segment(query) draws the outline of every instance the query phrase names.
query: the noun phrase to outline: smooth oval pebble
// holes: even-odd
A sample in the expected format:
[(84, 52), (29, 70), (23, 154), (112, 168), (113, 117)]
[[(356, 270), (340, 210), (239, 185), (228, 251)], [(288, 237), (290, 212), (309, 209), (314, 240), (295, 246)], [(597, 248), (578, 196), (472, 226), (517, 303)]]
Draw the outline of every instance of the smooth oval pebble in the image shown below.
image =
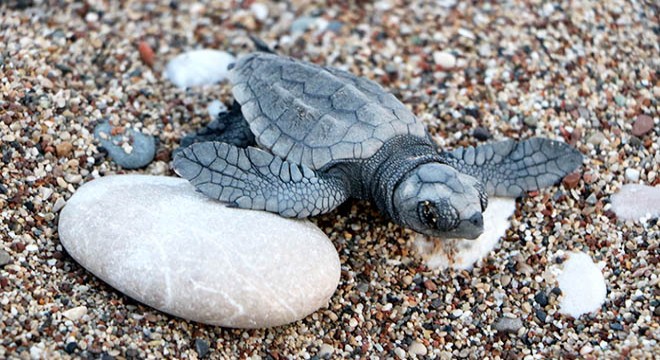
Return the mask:
[[(117, 135), (112, 135), (113, 128), (108, 122), (98, 124), (94, 130), (94, 135), (100, 143), (108, 152), (113, 161), (125, 169), (136, 169), (144, 167), (151, 163), (155, 156), (156, 150), (155, 138), (130, 128), (125, 130), (125, 133)], [(131, 151), (127, 153), (121, 145), (125, 138), (130, 144)]]
[(165, 73), (166, 78), (181, 88), (185, 88), (195, 86), (211, 85), (219, 82), (223, 80), (227, 77), (229, 69), (228, 68), (235, 60), (234, 56), (226, 52), (217, 50), (207, 49), (201, 49), (199, 50), (194, 50), (183, 53), (170, 60), (166, 66)]
[(167, 313), (201, 323), (241, 328), (273, 327), (296, 321), (325, 305), (336, 289), (340, 276), (340, 266), (338, 254), (326, 235), (309, 221), (287, 219), (265, 212), (229, 208), (196, 192), (186, 180), (173, 177), (134, 175), (119, 175), (101, 178), (86, 184), (77, 190), (60, 214), (59, 225), (60, 240), (71, 256), (84, 267), (116, 289), (141, 302)]

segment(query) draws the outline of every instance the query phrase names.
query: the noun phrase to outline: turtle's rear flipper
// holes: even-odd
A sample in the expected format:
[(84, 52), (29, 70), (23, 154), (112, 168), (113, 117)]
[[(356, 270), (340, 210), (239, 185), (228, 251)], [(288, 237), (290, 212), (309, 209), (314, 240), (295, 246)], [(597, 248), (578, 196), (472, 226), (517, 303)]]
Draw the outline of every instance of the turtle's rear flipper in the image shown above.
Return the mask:
[(485, 185), (488, 194), (496, 196), (518, 197), (528, 191), (535, 190), (553, 185), (582, 164), (583, 156), (579, 151), (564, 143), (544, 138), (533, 138), (525, 141), (518, 141), (509, 140), (482, 145), (477, 147), (459, 148), (449, 153), (444, 153), (447, 163), (462, 172), (478, 178)]
[(347, 190), (341, 179), (314, 172), (305, 166), (291, 163), (262, 150), (252, 147), (242, 149), (225, 143), (213, 142), (204, 142), (191, 145), (175, 155), (174, 162), (174, 169), (180, 176), (189, 180), (197, 190), (210, 197), (240, 208), (269, 211), (288, 217), (302, 218), (328, 212), (347, 199)]
[(181, 139), (180, 149), (187, 147), (194, 143), (213, 141), (223, 142), (244, 148), (250, 146), (255, 145), (255, 139), (246, 120), (243, 116), (241, 112), (240, 104), (235, 101), (230, 110), (221, 112), (205, 127), (193, 134), (187, 135)]

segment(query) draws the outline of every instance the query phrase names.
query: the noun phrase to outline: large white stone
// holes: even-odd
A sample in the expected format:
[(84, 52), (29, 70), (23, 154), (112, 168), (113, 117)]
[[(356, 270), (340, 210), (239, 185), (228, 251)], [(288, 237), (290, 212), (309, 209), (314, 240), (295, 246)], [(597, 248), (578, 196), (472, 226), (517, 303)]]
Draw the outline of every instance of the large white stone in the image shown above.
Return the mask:
[(204, 323), (229, 327), (250, 328), (278, 326), (298, 320), (326, 305), (337, 286), (340, 276), (340, 265), (337, 252), (325, 234), (308, 221), (286, 219), (270, 213), (229, 208), (197, 193), (187, 181), (179, 178), (135, 175), (120, 175), (98, 179), (84, 185), (74, 194), (60, 214), (59, 225), (60, 240), (71, 256), (88, 270), (121, 292), (141, 302), (172, 315)]

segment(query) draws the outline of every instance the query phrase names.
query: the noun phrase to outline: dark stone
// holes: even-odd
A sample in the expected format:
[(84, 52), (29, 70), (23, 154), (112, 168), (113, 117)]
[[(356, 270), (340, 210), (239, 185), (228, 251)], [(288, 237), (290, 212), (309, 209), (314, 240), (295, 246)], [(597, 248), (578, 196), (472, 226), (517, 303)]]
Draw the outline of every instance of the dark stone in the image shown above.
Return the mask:
[[(154, 137), (142, 133), (131, 129), (124, 130), (125, 134), (116, 135), (112, 136), (113, 127), (107, 122), (98, 125), (94, 131), (95, 138), (100, 142), (101, 146), (107, 150), (109, 154), (117, 164), (126, 169), (135, 169), (147, 166), (154, 158), (156, 151), (156, 143)], [(131, 153), (127, 154), (119, 144), (123, 137), (129, 138), (131, 143), (132, 149)], [(101, 136), (102, 132), (105, 136)]]
[(475, 119), (479, 119), (480, 117), (480, 112), (478, 108), (474, 107), (467, 107), (469, 108), (465, 108), (464, 110), (466, 114), (471, 116), (475, 118)]
[(209, 343), (202, 339), (197, 338), (199, 339), (195, 339), (195, 349), (199, 356), (199, 358), (204, 358), (209, 352)]
[(489, 130), (483, 127), (476, 127), (473, 131), (473, 135), (476, 139), (480, 141), (484, 141), (488, 140), (491, 136)]
[(127, 350), (126, 349), (125, 356), (128, 358), (137, 358), (139, 354), (137, 350), (132, 348)]
[(551, 291), (551, 293), (557, 296), (561, 295), (562, 293), (561, 289), (558, 287), (554, 287)]
[(546, 322), (547, 314), (546, 312), (540, 309), (537, 309), (535, 312), (536, 317), (542, 322), (544, 323)]
[(624, 328), (620, 323), (612, 322), (614, 323), (610, 323), (610, 329), (618, 331), (623, 331), (624, 329)]
[(548, 298), (545, 292), (541, 291), (540, 292), (536, 294), (534, 298), (537, 303), (542, 307), (544, 307), (548, 305)]
[(68, 354), (72, 354), (77, 348), (78, 350), (78, 346), (76, 342), (70, 342), (65, 345), (64, 349)]

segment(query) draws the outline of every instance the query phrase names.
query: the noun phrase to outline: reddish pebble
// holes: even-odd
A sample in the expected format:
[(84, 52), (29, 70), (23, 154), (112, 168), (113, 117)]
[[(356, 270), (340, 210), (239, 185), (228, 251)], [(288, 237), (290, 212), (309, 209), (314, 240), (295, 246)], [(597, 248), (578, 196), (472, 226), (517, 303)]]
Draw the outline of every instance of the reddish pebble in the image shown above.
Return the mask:
[(654, 124), (653, 120), (650, 116), (642, 114), (638, 116), (634, 123), (633, 122), (632, 134), (639, 137), (644, 135), (652, 129)]
[(585, 183), (589, 184), (593, 183), (596, 179), (596, 177), (594, 173), (585, 173), (583, 176), (583, 181), (584, 179)]
[(429, 280), (428, 280), (424, 282), (424, 284), (425, 288), (431, 291), (435, 291), (437, 290), (437, 286), (433, 281)]
[(152, 49), (148, 43), (144, 41), (140, 41), (138, 48), (142, 61), (150, 67), (152, 67), (154, 63), (155, 59), (155, 55)]
[(580, 173), (576, 172), (566, 175), (562, 182), (566, 188), (571, 189), (576, 188), (579, 182), (580, 178)]

